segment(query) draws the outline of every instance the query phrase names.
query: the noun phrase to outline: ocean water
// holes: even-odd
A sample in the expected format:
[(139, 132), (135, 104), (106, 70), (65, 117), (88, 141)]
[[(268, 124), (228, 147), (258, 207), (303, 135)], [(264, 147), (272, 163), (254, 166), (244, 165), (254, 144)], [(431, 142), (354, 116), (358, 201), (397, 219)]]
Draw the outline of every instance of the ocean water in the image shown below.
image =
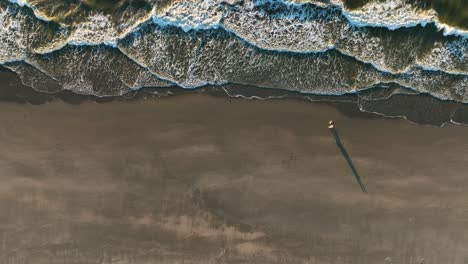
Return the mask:
[[(79, 94), (99, 96), (121, 96), (129, 92), (146, 87), (159, 88), (174, 86), (190, 89), (211, 85), (217, 86), (233, 84), (298, 92), (307, 95), (334, 95), (359, 94), (375, 88), (398, 87), (414, 95), (423, 94), (438, 100), (447, 100), (463, 104), (468, 103), (468, 34), (465, 16), (468, 10), (465, 3), (450, 2), (445, 5), (440, 1), (424, 1), (416, 2), (400, 0), (368, 1), (315, 0), (309, 1), (267, 0), (225, 0), (161, 1), (148, 0), (130, 1), (98, 1), (0, 0), (0, 64), (18, 74), (24, 84), (42, 92), (52, 93), (62, 90), (68, 90)], [(389, 103), (379, 97), (372, 105)]]

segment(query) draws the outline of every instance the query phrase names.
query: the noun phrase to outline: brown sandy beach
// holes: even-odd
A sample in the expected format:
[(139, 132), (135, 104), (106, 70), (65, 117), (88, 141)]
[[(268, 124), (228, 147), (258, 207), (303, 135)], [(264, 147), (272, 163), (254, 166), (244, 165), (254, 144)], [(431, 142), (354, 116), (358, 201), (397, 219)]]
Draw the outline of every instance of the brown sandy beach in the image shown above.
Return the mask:
[[(224, 98), (198, 94), (168, 98), (99, 104), (91, 102), (73, 105), (57, 101), (40, 105), (0, 102), (0, 264), (37, 263), (348, 263), (352, 264), (399, 263), (466, 263), (468, 259), (468, 198), (466, 194), (468, 179), (468, 127), (451, 125), (441, 128), (417, 125), (398, 119), (348, 117), (328, 105), (292, 100), (261, 101), (240, 99), (229, 101)], [(327, 127), (329, 118), (335, 120), (341, 137), (370, 194), (362, 193)]]

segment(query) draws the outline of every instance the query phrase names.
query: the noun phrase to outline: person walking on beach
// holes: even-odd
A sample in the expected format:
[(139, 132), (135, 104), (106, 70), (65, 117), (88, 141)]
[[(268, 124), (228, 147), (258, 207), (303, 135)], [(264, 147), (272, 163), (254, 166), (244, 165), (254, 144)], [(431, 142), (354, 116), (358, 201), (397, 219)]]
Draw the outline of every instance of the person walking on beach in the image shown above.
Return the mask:
[(342, 154), (345, 158), (355, 177), (363, 193), (367, 193), (367, 191), (364, 185), (361, 180), (361, 178), (354, 166), (350, 157), (343, 145), (336, 129), (335, 124), (333, 120), (329, 120), (329, 125), (328, 127), (335, 139), (336, 143)]

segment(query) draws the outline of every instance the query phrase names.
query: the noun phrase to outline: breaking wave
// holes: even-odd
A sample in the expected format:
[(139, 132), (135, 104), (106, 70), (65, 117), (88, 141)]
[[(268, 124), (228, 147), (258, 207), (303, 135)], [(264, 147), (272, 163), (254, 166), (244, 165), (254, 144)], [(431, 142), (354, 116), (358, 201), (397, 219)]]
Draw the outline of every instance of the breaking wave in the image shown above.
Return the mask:
[(379, 84), (393, 83), (420, 93), (427, 93), (440, 99), (468, 102), (468, 37), (465, 30), (440, 23), (436, 11), (416, 9), (400, 0), (371, 2), (358, 9), (348, 10), (340, 0), (329, 1), (293, 2), (281, 0), (243, 0), (147, 1), (139, 7), (125, 6), (110, 10), (86, 7), (76, 0), (64, 6), (63, 1), (25, 0), (0, 0), (0, 63), (17, 73), (26, 84), (40, 91), (51, 92), (63, 89), (79, 93), (101, 96), (122, 95), (130, 91), (144, 87), (166, 87), (175, 85), (186, 88), (194, 88), (209, 84), (216, 85), (235, 83), (274, 89), (283, 89), (311, 94), (336, 95), (360, 92)]

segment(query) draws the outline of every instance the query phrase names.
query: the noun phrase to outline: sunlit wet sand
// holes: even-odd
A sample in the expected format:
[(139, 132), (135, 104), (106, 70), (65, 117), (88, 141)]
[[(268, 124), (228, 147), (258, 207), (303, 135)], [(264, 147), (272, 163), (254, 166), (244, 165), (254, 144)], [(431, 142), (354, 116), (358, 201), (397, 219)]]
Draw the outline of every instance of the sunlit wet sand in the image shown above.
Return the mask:
[[(302, 263), (465, 263), (468, 259), (468, 198), (466, 194), (468, 163), (468, 127), (449, 125), (443, 128), (415, 125), (400, 119), (348, 117), (327, 105), (294, 100), (265, 101), (238, 99), (234, 100), (206, 95), (192, 94), (169, 98), (98, 104), (90, 102), (72, 105), (58, 101), (36, 106), (2, 102), (0, 108), (0, 263)], [(327, 127), (330, 118), (336, 122), (342, 140), (369, 193), (363, 194)]]

